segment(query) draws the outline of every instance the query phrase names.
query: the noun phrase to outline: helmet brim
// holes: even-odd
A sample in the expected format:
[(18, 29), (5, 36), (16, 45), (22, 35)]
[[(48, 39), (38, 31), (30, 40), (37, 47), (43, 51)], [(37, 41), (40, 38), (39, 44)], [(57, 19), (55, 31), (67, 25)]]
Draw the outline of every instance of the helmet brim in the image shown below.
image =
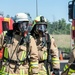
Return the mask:
[(23, 18), (25, 19), (17, 19), (16, 22), (17, 23), (21, 21), (30, 21), (26, 18), (27, 19)]

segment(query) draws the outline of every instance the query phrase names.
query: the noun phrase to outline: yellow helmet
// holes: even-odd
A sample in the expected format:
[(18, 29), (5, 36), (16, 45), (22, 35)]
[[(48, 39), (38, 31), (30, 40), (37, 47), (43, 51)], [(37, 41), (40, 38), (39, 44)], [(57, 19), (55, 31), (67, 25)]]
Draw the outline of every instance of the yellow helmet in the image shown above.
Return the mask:
[(45, 16), (37, 16), (34, 20), (32, 25), (32, 29), (36, 24), (46, 24), (47, 26), (47, 22), (46, 18), (43, 17)]
[(35, 33), (38, 34), (40, 32), (44, 32), (42, 33), (46, 32), (47, 28), (47, 22), (46, 18), (43, 17), (45, 16), (37, 16), (34, 20), (32, 26), (31, 34)]

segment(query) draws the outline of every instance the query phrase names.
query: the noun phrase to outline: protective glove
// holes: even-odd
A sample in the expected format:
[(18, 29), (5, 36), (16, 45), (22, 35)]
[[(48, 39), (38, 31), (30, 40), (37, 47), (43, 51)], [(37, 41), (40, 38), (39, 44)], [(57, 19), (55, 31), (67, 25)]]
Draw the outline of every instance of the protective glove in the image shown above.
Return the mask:
[(51, 75), (61, 75), (59, 73), (59, 69), (54, 69), (53, 74)]

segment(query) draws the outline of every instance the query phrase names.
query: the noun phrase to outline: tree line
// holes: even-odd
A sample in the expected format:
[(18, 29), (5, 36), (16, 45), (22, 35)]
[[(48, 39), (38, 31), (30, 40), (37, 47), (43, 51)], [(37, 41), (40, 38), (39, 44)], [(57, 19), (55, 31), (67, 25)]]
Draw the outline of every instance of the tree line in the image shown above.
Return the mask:
[(66, 23), (66, 20), (63, 18), (57, 21), (52, 22), (52, 23), (48, 21), (48, 27), (47, 28), (49, 33), (52, 34), (70, 34), (70, 26), (71, 24), (70, 23)]

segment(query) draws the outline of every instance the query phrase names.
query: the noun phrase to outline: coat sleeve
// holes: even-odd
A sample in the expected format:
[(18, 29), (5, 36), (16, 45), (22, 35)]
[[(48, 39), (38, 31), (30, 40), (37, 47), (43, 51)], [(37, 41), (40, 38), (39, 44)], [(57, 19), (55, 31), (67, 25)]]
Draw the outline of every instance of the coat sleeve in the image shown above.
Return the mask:
[(31, 75), (38, 75), (38, 50), (36, 44), (36, 43), (33, 37), (31, 37), (31, 40), (30, 43), (31, 41), (30, 46), (30, 51), (31, 49), (30, 54), (30, 63)]
[(59, 59), (58, 50), (55, 40), (53, 37), (50, 37), (51, 41), (51, 47), (50, 47), (52, 59), (52, 65), (54, 69), (60, 69), (60, 63)]

